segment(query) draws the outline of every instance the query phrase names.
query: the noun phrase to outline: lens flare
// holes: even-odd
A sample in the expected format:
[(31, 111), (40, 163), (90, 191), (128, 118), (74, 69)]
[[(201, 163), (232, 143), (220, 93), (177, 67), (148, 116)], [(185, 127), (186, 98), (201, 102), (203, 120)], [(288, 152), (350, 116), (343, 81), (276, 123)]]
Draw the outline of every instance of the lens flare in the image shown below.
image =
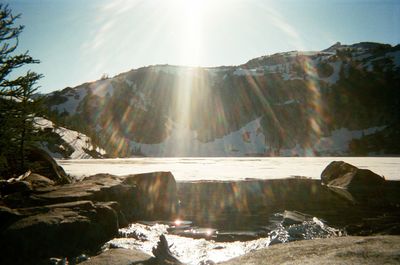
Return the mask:
[[(98, 106), (87, 108), (94, 113), (95, 125), (99, 123), (110, 150), (115, 150), (111, 155), (130, 155), (133, 149), (148, 148), (158, 148), (154, 155), (167, 156), (186, 156), (215, 154), (216, 149), (211, 143), (219, 140), (220, 155), (245, 154), (284, 155), (314, 155), (313, 147), (323, 133), (325, 120), (320, 91), (321, 84), (312, 55), (298, 52), (291, 52), (286, 55), (271, 55), (280, 58), (275, 64), (275, 72), (267, 72), (268, 65), (241, 65), (239, 75), (231, 68), (206, 68), (194, 67), (200, 64), (205, 51), (204, 34), (205, 25), (212, 23), (210, 9), (223, 8), (227, 3), (218, 5), (211, 1), (189, 0), (172, 0), (168, 5), (161, 1), (151, 5), (160, 20), (160, 30), (164, 20), (175, 21), (174, 33), (180, 50), (179, 62), (187, 67), (168, 65), (147, 67), (143, 73), (135, 73), (139, 78), (131, 78), (129, 84), (114, 77), (110, 83), (118, 88), (122, 101), (110, 104), (104, 97), (97, 101)], [(115, 17), (107, 21), (111, 13), (116, 13), (128, 20), (130, 12), (140, 5), (140, 1), (120, 1), (108, 4), (101, 9), (104, 18), (98, 18), (100, 26), (94, 35), (93, 41), (85, 45), (85, 50), (97, 53), (101, 59), (106, 51), (106, 40), (118, 23)], [(287, 34), (291, 40), (291, 45), (301, 49), (302, 41), (294, 26), (289, 23), (281, 14), (270, 5), (259, 4), (260, 8), (268, 17), (270, 23)], [(232, 138), (225, 138), (235, 131), (242, 137), (232, 145)], [(255, 121), (258, 127), (253, 130), (245, 128), (250, 121)], [(122, 90), (134, 95), (129, 99), (122, 96)], [(142, 99), (151, 98), (152, 102), (145, 104)], [(284, 107), (285, 102), (294, 103), (292, 107)], [(99, 93), (108, 93), (105, 85)], [(165, 12), (161, 12), (159, 7), (164, 7)], [(99, 67), (106, 62), (100, 61)], [(106, 53), (113, 57), (115, 53)], [(295, 107), (300, 103), (303, 107)], [(123, 8), (121, 3), (127, 3)]]

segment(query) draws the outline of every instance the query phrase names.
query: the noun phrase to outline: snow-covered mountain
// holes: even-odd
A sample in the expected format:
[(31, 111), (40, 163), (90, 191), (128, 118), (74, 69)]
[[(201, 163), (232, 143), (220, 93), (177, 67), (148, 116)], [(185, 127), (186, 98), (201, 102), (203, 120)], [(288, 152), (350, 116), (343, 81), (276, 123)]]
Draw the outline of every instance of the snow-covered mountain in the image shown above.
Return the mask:
[(113, 77), (50, 93), (45, 97), (50, 110), (49, 117), (89, 135), (110, 154), (116, 156), (146, 155), (151, 156), (235, 156), (258, 155), (339, 155), (398, 154), (400, 137), (400, 46), (393, 47), (389, 45), (365, 42), (351, 45), (336, 44), (322, 51), (310, 52), (292, 51), (255, 58), (242, 65), (207, 68), (166, 65), (157, 65), (132, 70)]

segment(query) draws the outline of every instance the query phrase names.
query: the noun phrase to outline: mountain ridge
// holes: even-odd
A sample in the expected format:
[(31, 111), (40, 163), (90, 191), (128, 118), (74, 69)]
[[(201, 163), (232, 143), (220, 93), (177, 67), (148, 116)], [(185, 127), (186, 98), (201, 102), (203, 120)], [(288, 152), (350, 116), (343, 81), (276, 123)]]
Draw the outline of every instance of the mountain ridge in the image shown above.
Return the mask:
[[(395, 148), (391, 148), (398, 134), (399, 93), (396, 89), (399, 85), (400, 46), (365, 42), (349, 45), (336, 44), (322, 51), (310, 52), (292, 51), (254, 58), (239, 66), (195, 67), (164, 65), (149, 66), (131, 70), (112, 77), (53, 92), (46, 96), (47, 105), (50, 109), (48, 116), (64, 125), (85, 133), (92, 137), (113, 156), (148, 155), (152, 156), (267, 155), (376, 155), (400, 152)], [(376, 143), (378, 138), (386, 139), (380, 148)]]

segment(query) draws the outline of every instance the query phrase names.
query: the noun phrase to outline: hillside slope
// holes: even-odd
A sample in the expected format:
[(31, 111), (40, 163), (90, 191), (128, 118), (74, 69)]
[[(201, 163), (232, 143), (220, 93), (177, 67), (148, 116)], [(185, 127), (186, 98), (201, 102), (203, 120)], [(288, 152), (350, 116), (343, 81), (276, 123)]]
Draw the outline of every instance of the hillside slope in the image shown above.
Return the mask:
[(101, 158), (105, 156), (106, 152), (102, 148), (95, 146), (91, 139), (86, 135), (76, 131), (70, 130), (66, 128), (57, 126), (52, 122), (44, 118), (38, 117), (35, 120), (35, 125), (40, 129), (40, 133), (45, 140), (40, 143), (41, 147), (49, 154), (53, 157), (58, 159), (65, 158), (78, 159), (97, 158)]
[(137, 155), (158, 156), (230, 156), (263, 155), (374, 155), (400, 154), (400, 66), (400, 46), (393, 47), (389, 45), (365, 42), (351, 45), (336, 44), (326, 50), (314, 52), (293, 51), (255, 58), (242, 65), (210, 68), (158, 65), (135, 69), (111, 78), (83, 84), (73, 88), (68, 88), (48, 94), (46, 102), (50, 110), (49, 117), (72, 128), (87, 134), (111, 155), (120, 157)]

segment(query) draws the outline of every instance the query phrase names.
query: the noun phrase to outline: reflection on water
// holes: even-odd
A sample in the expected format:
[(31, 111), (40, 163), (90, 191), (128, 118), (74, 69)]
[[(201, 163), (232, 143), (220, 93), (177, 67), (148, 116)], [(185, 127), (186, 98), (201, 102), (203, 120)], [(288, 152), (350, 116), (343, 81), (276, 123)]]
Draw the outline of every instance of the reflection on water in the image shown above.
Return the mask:
[[(152, 248), (156, 245), (160, 235), (165, 234), (168, 242), (171, 247), (171, 252), (182, 261), (189, 264), (199, 264), (206, 261), (221, 262), (244, 254), (259, 249), (267, 247), (272, 244), (280, 243), (284, 243), (296, 240), (331, 237), (343, 235), (341, 231), (328, 226), (321, 220), (315, 217), (305, 217), (303, 221), (296, 217), (287, 216), (287, 212), (275, 214), (270, 218), (270, 222), (264, 224), (264, 231), (265, 235), (263, 237), (255, 236), (250, 240), (242, 241), (245, 236), (254, 234), (253, 231), (227, 231), (221, 234), (219, 230), (208, 228), (201, 228), (193, 226), (190, 221), (181, 220), (178, 226), (176, 222), (145, 222), (132, 224), (128, 228), (120, 229), (120, 236), (106, 243), (105, 248), (115, 247), (132, 249), (133, 248), (139, 249), (151, 255)], [(189, 230), (192, 235), (198, 234), (197, 238), (188, 237), (185, 235)], [(225, 238), (230, 242), (220, 241)]]

